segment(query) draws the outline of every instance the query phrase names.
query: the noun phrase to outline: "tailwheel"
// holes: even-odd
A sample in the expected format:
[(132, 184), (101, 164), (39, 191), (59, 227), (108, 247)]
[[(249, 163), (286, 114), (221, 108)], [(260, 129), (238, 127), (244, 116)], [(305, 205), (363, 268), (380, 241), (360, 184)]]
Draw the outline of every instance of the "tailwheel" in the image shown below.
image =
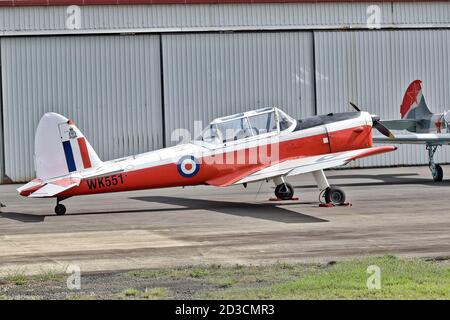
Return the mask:
[(294, 193), (294, 189), (292, 185), (288, 183), (284, 183), (277, 185), (275, 189), (275, 195), (278, 199), (285, 200), (291, 200), (293, 197)]
[(57, 204), (55, 207), (54, 212), (55, 210), (56, 215), (64, 215), (66, 212), (66, 207), (62, 204)]
[(329, 203), (337, 205), (345, 204), (346, 197), (345, 192), (340, 188), (335, 186), (331, 186), (326, 189), (326, 190), (324, 195), (326, 203)]
[(441, 166), (437, 164), (431, 169), (432, 177), (434, 182), (442, 182), (443, 180), (443, 170)]

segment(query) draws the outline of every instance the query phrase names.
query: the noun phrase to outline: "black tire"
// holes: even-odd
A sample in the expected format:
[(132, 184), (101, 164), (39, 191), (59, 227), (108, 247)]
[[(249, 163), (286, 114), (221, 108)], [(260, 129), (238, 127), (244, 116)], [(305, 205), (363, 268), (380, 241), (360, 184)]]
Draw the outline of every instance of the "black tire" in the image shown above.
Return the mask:
[(443, 180), (443, 170), (441, 166), (440, 165), (436, 165), (435, 168), (435, 172), (433, 173), (432, 171), (432, 177), (434, 182), (442, 182)]
[(326, 190), (325, 195), (325, 199), (326, 203), (339, 204), (344, 204), (346, 200), (346, 196), (344, 191), (340, 188), (339, 187), (331, 186)]
[(64, 215), (66, 212), (66, 207), (62, 204), (58, 204), (56, 205), (54, 210), (55, 210), (56, 215)]
[(278, 185), (275, 189), (275, 195), (278, 199), (285, 200), (291, 200), (293, 197), (294, 193), (294, 189), (291, 184), (287, 183), (286, 183)]

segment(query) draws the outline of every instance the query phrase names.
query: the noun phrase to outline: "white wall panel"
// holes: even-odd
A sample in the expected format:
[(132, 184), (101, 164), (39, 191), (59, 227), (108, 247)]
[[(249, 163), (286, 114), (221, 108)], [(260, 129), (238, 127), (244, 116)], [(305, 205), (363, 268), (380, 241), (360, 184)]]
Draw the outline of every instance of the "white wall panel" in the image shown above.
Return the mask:
[(187, 128), (193, 133), (193, 121), (200, 120), (206, 126), (213, 118), (266, 106), (279, 106), (294, 117), (308, 116), (314, 114), (314, 106), (312, 70), (312, 34), (308, 32), (291, 32), (287, 33), (254, 33), (163, 35), (163, 47), (164, 99), (166, 119), (166, 137), (168, 144), (174, 144), (170, 139), (173, 130), (179, 128)]
[(74, 120), (87, 137), (102, 159), (107, 160), (162, 147), (162, 127), (159, 40), (158, 36), (142, 35), (138, 36), (114, 36), (11, 38), (3, 38), (1, 53), (5, 142), (5, 165), (6, 175), (14, 181), (28, 180), (34, 176), (34, 133), (40, 117), (46, 112), (51, 111), (58, 112)]

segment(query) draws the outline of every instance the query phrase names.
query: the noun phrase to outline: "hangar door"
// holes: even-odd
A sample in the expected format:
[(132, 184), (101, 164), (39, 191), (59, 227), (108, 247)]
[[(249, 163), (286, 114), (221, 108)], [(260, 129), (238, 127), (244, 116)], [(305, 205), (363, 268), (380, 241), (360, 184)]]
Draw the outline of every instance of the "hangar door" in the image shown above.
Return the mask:
[[(348, 101), (356, 102), (362, 109), (378, 115), (383, 119), (398, 119), (403, 96), (409, 83), (416, 79), (421, 79), (425, 98), (430, 109), (435, 112), (446, 110), (450, 104), (450, 96), (448, 92), (450, 77), (449, 69), (450, 61), (450, 30), (387, 30), (385, 31), (363, 31), (315, 32), (315, 48), (317, 103), (318, 113), (324, 113), (353, 110)], [(401, 145), (396, 152), (361, 159), (348, 165), (359, 166), (414, 165), (428, 163), (427, 154), (424, 146), (412, 145)], [(439, 149), (436, 154), (436, 161), (448, 163), (450, 158), (450, 148), (445, 147)]]
[(46, 112), (55, 111), (73, 119), (86, 136), (103, 161), (151, 150), (162, 146), (162, 127), (159, 35), (139, 35), (137, 36), (93, 36), (1, 38), (1, 62), (2, 68), (5, 156), (5, 174), (15, 182), (28, 180), (34, 176), (34, 133), (40, 117)]
[(172, 133), (178, 128), (188, 128), (192, 136), (198, 130), (194, 130), (194, 121), (201, 121), (205, 127), (213, 118), (267, 106), (278, 106), (295, 118), (314, 115), (314, 97), (312, 32), (255, 32), (253, 33), (223, 33), (162, 35), (163, 52), (164, 100), (167, 145), (174, 144)]

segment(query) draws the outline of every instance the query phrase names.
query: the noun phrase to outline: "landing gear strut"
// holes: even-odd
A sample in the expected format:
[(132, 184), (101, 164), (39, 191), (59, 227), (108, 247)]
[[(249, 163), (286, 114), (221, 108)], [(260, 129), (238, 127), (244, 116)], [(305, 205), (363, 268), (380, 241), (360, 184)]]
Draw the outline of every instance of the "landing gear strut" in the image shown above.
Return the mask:
[(336, 186), (330, 186), (326, 177), (323, 170), (320, 170), (312, 172), (313, 176), (316, 181), (318, 187), (321, 192), (321, 196), (325, 197), (325, 203), (333, 205), (342, 205), (346, 203), (346, 196), (344, 191), (340, 188)]
[(62, 204), (58, 203), (62, 200), (61, 199), (57, 199), (57, 204), (54, 209), (54, 210), (57, 216), (58, 215), (64, 215), (66, 212), (66, 207)]
[(439, 182), (443, 181), (443, 171), (442, 167), (434, 162), (434, 155), (438, 147), (439, 146), (433, 145), (427, 145), (426, 148), (428, 152), (429, 160), (429, 166), (434, 182)]

